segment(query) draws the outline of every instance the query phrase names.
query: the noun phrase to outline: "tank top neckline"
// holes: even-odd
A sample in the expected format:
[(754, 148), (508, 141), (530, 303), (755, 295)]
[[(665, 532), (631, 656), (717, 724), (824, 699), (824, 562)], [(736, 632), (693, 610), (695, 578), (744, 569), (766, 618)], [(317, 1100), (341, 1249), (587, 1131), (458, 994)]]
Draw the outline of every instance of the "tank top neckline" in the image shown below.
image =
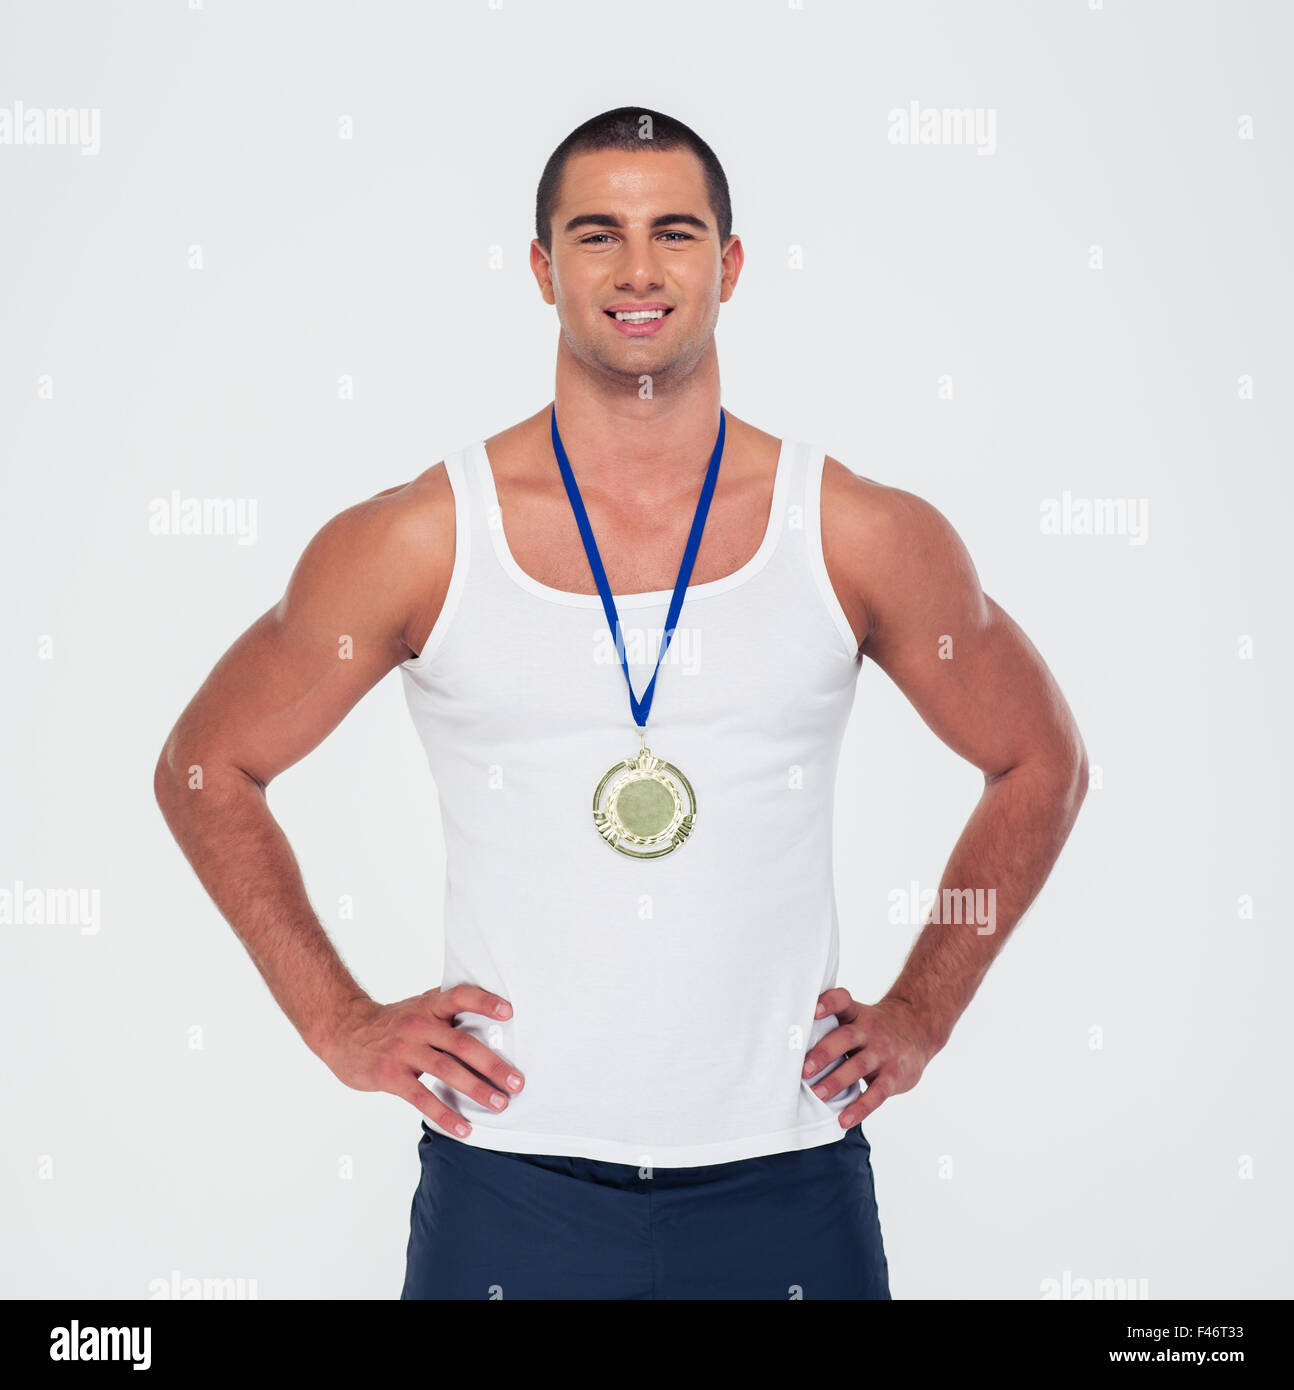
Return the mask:
[[(498, 518), (489, 527), (495, 555), (503, 571), (523, 589), (550, 602), (579, 607), (601, 608), (601, 599), (597, 593), (586, 594), (563, 590), (542, 583), (523, 570), (513, 555), (507, 541), (493, 472), (484, 441), (480, 439), (473, 447), (474, 461), (486, 493), (486, 500), (492, 507), (491, 518)], [(786, 489), (789, 485), (791, 442), (783, 437), (780, 445), (767, 524), (758, 548), (750, 558), (735, 571), (710, 581), (688, 585), (684, 598), (689, 601), (724, 593), (740, 585), (764, 567), (774, 550), (781, 532)], [(669, 602), (673, 590), (665, 589), (625, 594), (613, 593), (617, 607), (633, 608)]]

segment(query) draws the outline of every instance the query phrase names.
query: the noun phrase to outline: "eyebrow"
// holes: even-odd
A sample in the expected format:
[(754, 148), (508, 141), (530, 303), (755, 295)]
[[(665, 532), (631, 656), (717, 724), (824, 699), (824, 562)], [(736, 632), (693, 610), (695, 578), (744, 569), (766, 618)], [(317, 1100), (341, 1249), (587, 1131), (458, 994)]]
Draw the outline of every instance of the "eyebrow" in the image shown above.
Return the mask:
[[(582, 227), (610, 227), (622, 230), (624, 223), (615, 214), (603, 214), (582, 214), (571, 219), (563, 226), (563, 234), (567, 234)], [(691, 214), (681, 213), (662, 214), (652, 219), (650, 226), (654, 229), (668, 225), (680, 224), (694, 227), (702, 231), (708, 231), (709, 227), (705, 221)]]

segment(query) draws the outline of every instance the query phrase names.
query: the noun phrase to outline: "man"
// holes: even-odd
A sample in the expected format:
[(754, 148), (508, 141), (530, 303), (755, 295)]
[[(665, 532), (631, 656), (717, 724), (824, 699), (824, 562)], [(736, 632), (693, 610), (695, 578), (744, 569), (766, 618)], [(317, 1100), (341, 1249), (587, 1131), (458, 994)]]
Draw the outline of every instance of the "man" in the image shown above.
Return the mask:
[[(622, 108), (587, 121), (554, 151), (539, 186), (532, 271), (561, 322), (554, 399), (529, 418), (332, 519), (307, 546), (282, 599), (232, 646), (177, 722), (156, 769), (157, 800), (185, 853), (306, 1042), (347, 1086), (399, 1095), (424, 1116), (404, 1298), (890, 1298), (863, 1119), (920, 1078), (1053, 865), (1085, 796), (1085, 750), (1064, 699), (1036, 650), (981, 586), (956, 533), (932, 506), (722, 411), (714, 328), (744, 264), (722, 168), (699, 136), (663, 114)], [(443, 985), (388, 1005), (371, 999), (342, 964), (310, 907), (291, 849), (265, 804), (268, 783), (317, 745), (366, 691), (397, 665), (440, 794), (448, 856)], [(995, 916), (933, 914), (889, 993), (869, 1006), (838, 986), (831, 819), (837, 753), (864, 654), (886, 671), (938, 736), (985, 773), (985, 789), (945, 869), (939, 903), (993, 893)], [(187, 790), (192, 765), (204, 768), (202, 795)]]

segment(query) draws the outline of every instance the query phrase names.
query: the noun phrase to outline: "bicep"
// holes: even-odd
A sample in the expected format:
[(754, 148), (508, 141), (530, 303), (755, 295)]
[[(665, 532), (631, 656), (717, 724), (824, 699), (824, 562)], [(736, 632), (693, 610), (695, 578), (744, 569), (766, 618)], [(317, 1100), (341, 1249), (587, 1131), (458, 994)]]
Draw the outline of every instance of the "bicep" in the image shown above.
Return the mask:
[(402, 640), (402, 596), (377, 570), (381, 550), (371, 522), (358, 509), (327, 524), (304, 551), (279, 602), (250, 626), (226, 651), (184, 711), (170, 737), (164, 756), (173, 769), (197, 765), (236, 769), (264, 785), (316, 747), (370, 688), (410, 654)]
[(993, 779), (1032, 757), (1050, 757), (1060, 746), (1075, 743), (1077, 735), (1066, 703), (1041, 656), (1019, 626), (983, 590), (971, 558), (951, 525), (930, 505), (906, 495), (870, 582), (869, 606), (874, 624), (863, 649), (892, 679), (924, 721), (944, 743)]

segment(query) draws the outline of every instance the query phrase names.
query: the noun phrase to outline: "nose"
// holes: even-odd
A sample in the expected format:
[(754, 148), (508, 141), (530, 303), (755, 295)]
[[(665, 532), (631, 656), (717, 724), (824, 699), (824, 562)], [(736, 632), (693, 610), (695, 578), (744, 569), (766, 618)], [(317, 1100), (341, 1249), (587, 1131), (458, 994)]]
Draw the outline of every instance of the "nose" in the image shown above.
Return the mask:
[(623, 241), (616, 269), (618, 290), (641, 297), (651, 290), (659, 289), (663, 283), (663, 271), (661, 267), (661, 251), (650, 235), (640, 235), (629, 234)]

